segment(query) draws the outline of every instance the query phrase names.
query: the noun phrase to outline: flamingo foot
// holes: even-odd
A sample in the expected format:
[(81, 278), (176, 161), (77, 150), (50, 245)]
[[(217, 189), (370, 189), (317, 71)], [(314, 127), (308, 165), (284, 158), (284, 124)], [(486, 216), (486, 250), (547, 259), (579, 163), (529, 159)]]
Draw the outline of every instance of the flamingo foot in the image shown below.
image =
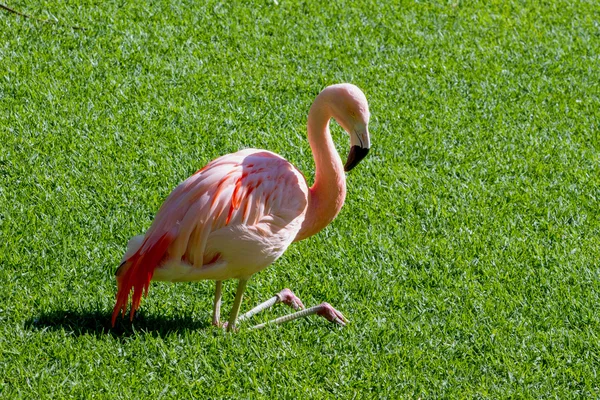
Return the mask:
[(279, 301), (291, 307), (295, 310), (299, 310), (305, 308), (302, 302), (289, 288), (285, 288), (276, 295), (279, 299)]
[(323, 317), (329, 321), (342, 326), (345, 326), (348, 321), (343, 315), (343, 314), (330, 305), (329, 303), (324, 302), (320, 304), (322, 305), (316, 306), (320, 308), (316, 313), (316, 314)]
[[(232, 329), (228, 329), (228, 325), (229, 323), (228, 321), (224, 321), (219, 327), (228, 332), (231, 331), (235, 332), (234, 333), (239, 331), (239, 327), (237, 325), (233, 328)], [(238, 321), (239, 323), (239, 318)]]

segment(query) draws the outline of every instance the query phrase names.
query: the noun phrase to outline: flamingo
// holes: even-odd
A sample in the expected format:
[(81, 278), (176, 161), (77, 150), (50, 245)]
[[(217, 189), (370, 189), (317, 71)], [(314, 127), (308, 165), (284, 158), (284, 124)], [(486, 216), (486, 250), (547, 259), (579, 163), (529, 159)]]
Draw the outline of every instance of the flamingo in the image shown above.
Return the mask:
[[(346, 181), (344, 171), (350, 171), (368, 154), (370, 146), (368, 124), (370, 115), (366, 97), (359, 88), (351, 84), (335, 84), (327, 87), (319, 93), (309, 110), (307, 126), (308, 138), (315, 164), (315, 182), (310, 188), (302, 173), (284, 158), (266, 150), (246, 149), (215, 159), (177, 186), (163, 203), (146, 234), (129, 239), (126, 252), (116, 273), (117, 287), (116, 302), (111, 319), (113, 328), (118, 314), (125, 315), (131, 294), (130, 320), (140, 306), (142, 293), (147, 295), (151, 280), (172, 282), (214, 280), (216, 284), (212, 325), (226, 327), (227, 331), (235, 329), (245, 288), (250, 277), (276, 261), (285, 251), (291, 243), (305, 239), (319, 232), (335, 219), (344, 203), (346, 192)], [(283, 291), (239, 317), (239, 322), (280, 302), (300, 311), (269, 322), (277, 324), (313, 314), (321, 315), (330, 321), (343, 326), (347, 321), (344, 315), (327, 303), (305, 309), (300, 299), (289, 289)], [(345, 166), (337, 152), (329, 130), (329, 122), (333, 117), (350, 136), (351, 147)], [(220, 325), (222, 280), (237, 279), (238, 283), (234, 303), (227, 323)], [(262, 328), (267, 324), (261, 324), (252, 328)]]

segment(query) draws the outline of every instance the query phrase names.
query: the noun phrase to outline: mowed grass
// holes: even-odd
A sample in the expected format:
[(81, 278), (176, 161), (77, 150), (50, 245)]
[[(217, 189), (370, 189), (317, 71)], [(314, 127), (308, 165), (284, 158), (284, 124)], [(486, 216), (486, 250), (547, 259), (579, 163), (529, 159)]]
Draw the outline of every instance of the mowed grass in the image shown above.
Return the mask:
[[(15, 1), (7, 4), (25, 13), (62, 22), (44, 23), (0, 12), (0, 398), (30, 398), (567, 398), (600, 396), (600, 224), (598, 203), (600, 196), (600, 8), (595, 1), (389, 2), (361, 1), (296, 2), (134, 1)], [(325, 85), (341, 82), (354, 82), (366, 92), (371, 108), (372, 153), (348, 176), (348, 197), (340, 216), (319, 235), (293, 245), (279, 261), (250, 280), (243, 311), (289, 286), (310, 306), (327, 300), (351, 320), (343, 329), (315, 317), (279, 327), (228, 334), (210, 326), (214, 283), (153, 284), (136, 321), (108, 326), (116, 289), (114, 274), (129, 238), (146, 230), (165, 197), (176, 185), (213, 158), (248, 147), (263, 148), (283, 154), (312, 180), (314, 169), (305, 126), (309, 105)], [(348, 137), (334, 124), (331, 129), (343, 159), (349, 149)], [(227, 316), (233, 299), (235, 282), (226, 282), (223, 315)], [(262, 322), (289, 311), (281, 306), (254, 319)]]

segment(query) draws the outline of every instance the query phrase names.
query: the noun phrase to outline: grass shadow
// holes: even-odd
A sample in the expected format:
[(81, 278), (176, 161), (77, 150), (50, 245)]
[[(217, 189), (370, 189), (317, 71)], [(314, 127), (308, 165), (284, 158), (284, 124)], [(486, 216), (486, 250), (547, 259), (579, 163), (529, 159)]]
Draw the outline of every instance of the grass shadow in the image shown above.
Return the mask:
[(107, 335), (118, 337), (127, 337), (135, 335), (141, 332), (150, 333), (156, 336), (164, 336), (176, 332), (204, 329), (212, 325), (207, 321), (199, 321), (189, 316), (172, 317), (150, 316), (141, 313), (136, 315), (131, 323), (128, 318), (119, 318), (113, 328), (110, 323), (111, 314), (107, 312), (95, 311), (58, 310), (41, 314), (26, 321), (25, 325), (26, 329), (43, 331), (48, 330), (63, 330), (77, 336), (86, 335), (94, 335), (98, 336)]

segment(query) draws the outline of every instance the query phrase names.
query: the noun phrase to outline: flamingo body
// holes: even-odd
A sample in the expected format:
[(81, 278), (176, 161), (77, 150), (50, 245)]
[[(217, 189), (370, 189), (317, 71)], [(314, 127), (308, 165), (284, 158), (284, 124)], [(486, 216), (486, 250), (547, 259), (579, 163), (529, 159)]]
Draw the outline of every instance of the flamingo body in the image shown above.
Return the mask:
[[(271, 152), (262, 150), (248, 149), (217, 158), (180, 184), (163, 203), (152, 225), (145, 236), (135, 236), (128, 244), (128, 248), (123, 260), (123, 267), (119, 272), (119, 296), (112, 320), (126, 307), (129, 293), (133, 289), (134, 307), (139, 304), (136, 294), (147, 290), (150, 279), (162, 281), (182, 281), (244, 279), (265, 268), (279, 258), (294, 240), (301, 227), (307, 209), (309, 188), (303, 175), (285, 159)], [(151, 258), (141, 256), (158, 252), (160, 253)], [(141, 274), (146, 275), (146, 280), (135, 280)]]

